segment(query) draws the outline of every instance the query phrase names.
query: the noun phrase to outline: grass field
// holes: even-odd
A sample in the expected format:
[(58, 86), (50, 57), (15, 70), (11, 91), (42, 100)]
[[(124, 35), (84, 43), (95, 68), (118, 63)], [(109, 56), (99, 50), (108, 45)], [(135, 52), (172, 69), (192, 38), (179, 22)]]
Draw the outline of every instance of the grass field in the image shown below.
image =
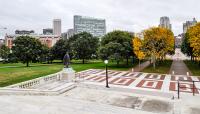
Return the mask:
[(190, 70), (194, 76), (200, 76), (200, 65), (199, 67), (198, 63), (195, 63), (191, 61), (184, 61), (184, 62)]
[(28, 80), (36, 78), (50, 74), (57, 72), (61, 70), (63, 66), (61, 65), (56, 64), (50, 65), (52, 64), (30, 64), (33, 66), (27, 67), (26, 68), (24, 64), (17, 63), (19, 64), (1, 64), (0, 71), (0, 87), (5, 86)]
[[(72, 66), (74, 70), (78, 72), (79, 71), (90, 69), (105, 69), (105, 63), (104, 65), (103, 61), (97, 61), (89, 62), (85, 64), (80, 64), (82, 63), (75, 61), (77, 62), (72, 62), (74, 63), (70, 66)], [(116, 64), (116, 62), (110, 62), (108, 65), (108, 69), (113, 70), (127, 70), (131, 68), (136, 65), (138, 64), (136, 62), (134, 65), (128, 64), (130, 65), (126, 66), (125, 63), (120, 63), (118, 67)]]
[[(20, 63), (10, 64), (4, 64), (0, 63), (0, 87), (6, 86), (17, 83), (32, 79), (36, 78), (50, 74), (55, 73), (63, 69), (63, 64), (58, 62), (57, 63), (51, 64), (38, 64), (32, 63), (31, 62), (30, 67), (26, 67), (25, 64)], [(84, 70), (91, 69), (103, 69), (105, 68), (105, 64), (101, 61), (94, 61), (83, 64), (79, 63), (79, 61), (72, 61), (71, 67), (77, 72)], [(134, 66), (132, 65), (127, 66), (121, 63), (118, 67), (115, 62), (113, 64), (111, 61), (108, 65), (108, 69), (117, 70), (127, 70)]]
[(168, 74), (169, 73), (172, 62), (172, 60), (165, 60), (165, 61), (155, 66), (157, 67), (154, 69), (152, 64), (143, 70), (142, 72), (153, 73)]

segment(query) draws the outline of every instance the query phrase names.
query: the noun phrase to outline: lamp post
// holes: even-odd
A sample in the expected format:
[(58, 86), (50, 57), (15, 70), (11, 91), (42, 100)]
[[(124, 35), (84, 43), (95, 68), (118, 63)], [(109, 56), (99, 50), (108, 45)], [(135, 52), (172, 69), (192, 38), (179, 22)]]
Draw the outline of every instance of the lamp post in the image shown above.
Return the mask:
[(104, 62), (106, 66), (106, 87), (109, 88), (108, 81), (108, 70), (107, 72), (108, 69), (107, 68), (108, 60), (105, 60)]

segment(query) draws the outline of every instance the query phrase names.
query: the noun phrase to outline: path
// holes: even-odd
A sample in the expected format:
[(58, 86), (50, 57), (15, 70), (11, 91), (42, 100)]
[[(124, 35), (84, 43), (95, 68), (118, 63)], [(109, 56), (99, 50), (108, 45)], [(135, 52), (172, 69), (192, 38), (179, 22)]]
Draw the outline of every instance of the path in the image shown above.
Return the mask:
[[(147, 61), (142, 63), (141, 62), (140, 66), (138, 65), (133, 68), (134, 70), (134, 72), (140, 72), (141, 71), (150, 65), (150, 61)], [(131, 69), (128, 71), (132, 71), (132, 69)]]
[(187, 71), (189, 74), (190, 75), (192, 75), (191, 71), (190, 71), (183, 61), (184, 60), (173, 60), (173, 62), (171, 66), (169, 74), (173, 74), (172, 73), (174, 70), (175, 75), (187, 75)]
[(172, 74), (173, 70), (176, 76), (177, 75), (187, 75), (187, 71), (189, 74), (190, 75), (192, 75), (191, 71), (190, 71), (183, 61), (184, 60), (187, 58), (181, 51), (180, 49), (176, 49), (175, 52), (174, 56), (172, 57), (173, 61), (172, 65), (171, 66), (169, 74)]

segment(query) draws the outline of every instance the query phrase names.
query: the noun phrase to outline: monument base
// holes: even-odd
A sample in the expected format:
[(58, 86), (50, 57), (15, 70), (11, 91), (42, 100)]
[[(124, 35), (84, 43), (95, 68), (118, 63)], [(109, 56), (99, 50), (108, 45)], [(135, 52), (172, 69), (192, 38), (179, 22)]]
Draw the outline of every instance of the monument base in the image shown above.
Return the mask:
[(71, 68), (63, 68), (62, 73), (61, 80), (72, 81), (74, 78), (75, 80), (75, 71)]

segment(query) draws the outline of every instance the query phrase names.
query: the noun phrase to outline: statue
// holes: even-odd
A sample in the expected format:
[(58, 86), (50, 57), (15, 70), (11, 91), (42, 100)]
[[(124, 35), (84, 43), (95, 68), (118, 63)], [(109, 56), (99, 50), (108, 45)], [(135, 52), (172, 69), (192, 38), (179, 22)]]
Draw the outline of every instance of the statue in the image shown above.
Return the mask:
[(65, 68), (69, 68), (70, 60), (70, 58), (68, 53), (67, 51), (63, 59), (64, 67)]

